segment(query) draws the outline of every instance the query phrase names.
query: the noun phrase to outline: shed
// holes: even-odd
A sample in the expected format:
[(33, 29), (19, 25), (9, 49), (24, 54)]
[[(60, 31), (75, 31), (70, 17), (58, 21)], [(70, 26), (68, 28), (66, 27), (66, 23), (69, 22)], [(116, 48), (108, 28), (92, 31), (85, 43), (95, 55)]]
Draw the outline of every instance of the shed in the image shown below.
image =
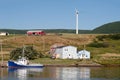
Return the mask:
[(47, 34), (42, 30), (35, 30), (31, 31), (27, 31), (27, 35), (30, 35), (28, 36), (33, 35), (40, 35), (41, 36)]
[(65, 45), (61, 43), (55, 43), (54, 45), (50, 46), (50, 54), (53, 54), (55, 52), (56, 48), (63, 47)]
[(79, 50), (77, 54), (79, 59), (90, 59), (90, 52), (86, 50), (81, 50), (80, 52)]
[(56, 58), (67, 59), (77, 59), (77, 48), (73, 46), (60, 46), (62, 47), (57, 47), (55, 50), (54, 54), (52, 55), (55, 56)]
[(8, 36), (10, 34), (7, 32), (0, 32), (0, 36)]

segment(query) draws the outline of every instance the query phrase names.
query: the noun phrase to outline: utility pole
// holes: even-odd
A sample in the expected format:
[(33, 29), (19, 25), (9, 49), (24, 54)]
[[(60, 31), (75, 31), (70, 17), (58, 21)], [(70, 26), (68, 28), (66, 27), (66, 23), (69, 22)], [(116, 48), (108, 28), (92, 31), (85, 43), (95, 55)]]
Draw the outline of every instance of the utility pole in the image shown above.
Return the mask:
[(44, 37), (42, 37), (43, 43), (43, 53), (45, 50), (45, 41)]
[(3, 57), (2, 46), (2, 40), (0, 41), (1, 49), (1, 66), (3, 66)]

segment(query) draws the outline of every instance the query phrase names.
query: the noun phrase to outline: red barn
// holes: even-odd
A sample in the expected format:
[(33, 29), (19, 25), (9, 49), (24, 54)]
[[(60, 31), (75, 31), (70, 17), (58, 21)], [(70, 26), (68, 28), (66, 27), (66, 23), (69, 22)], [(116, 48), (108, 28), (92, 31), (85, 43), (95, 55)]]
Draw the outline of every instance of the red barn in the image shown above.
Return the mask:
[(42, 30), (35, 30), (33, 31), (27, 31), (27, 35), (40, 35), (41, 36), (47, 34)]

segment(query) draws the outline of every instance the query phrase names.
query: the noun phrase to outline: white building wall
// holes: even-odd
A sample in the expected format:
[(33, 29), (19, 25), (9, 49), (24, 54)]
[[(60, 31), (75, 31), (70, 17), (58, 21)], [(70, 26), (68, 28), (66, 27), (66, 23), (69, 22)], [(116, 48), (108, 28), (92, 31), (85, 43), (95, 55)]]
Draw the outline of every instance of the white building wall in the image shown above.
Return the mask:
[(58, 56), (55, 58), (68, 59), (90, 59), (90, 52), (85, 50), (82, 50), (77, 53), (77, 48), (73, 46), (64, 46), (66, 47), (62, 47), (56, 48), (56, 49), (54, 53), (55, 54)]
[(4, 32), (0, 32), (0, 36), (4, 36), (9, 35), (8, 33)]
[(59, 58), (62, 58), (63, 48), (57, 48), (54, 53), (55, 54), (59, 55)]
[(81, 50), (83, 51), (79, 51), (78, 54), (78, 58), (81, 59), (90, 59), (90, 52), (85, 50)]
[(68, 59), (66, 58), (71, 59), (76, 59), (77, 53), (77, 48), (72, 46), (65, 46), (67, 47), (63, 47), (62, 59)]

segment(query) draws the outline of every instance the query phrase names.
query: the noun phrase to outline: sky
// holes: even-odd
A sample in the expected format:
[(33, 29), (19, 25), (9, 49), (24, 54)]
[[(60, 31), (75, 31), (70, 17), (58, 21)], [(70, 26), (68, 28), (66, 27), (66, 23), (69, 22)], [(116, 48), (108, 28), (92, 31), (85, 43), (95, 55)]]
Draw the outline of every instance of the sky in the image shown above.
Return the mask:
[(0, 0), (0, 29), (75, 29), (76, 21), (75, 10), (76, 8), (79, 12), (79, 30), (92, 30), (104, 24), (110, 23), (111, 22), (120, 21), (120, 0)]

